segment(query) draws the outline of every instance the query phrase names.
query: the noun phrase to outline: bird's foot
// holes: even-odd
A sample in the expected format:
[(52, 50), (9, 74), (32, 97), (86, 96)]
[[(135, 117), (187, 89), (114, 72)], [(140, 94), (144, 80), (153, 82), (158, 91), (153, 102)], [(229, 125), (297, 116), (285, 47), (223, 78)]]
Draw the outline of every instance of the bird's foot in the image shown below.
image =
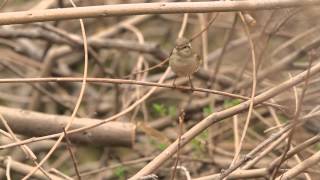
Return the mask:
[(193, 93), (195, 90), (195, 89), (191, 80), (191, 78), (192, 77), (188, 76), (190, 87), (191, 92)]
[(175, 77), (172, 84), (172, 88), (175, 89), (177, 88), (177, 85), (175, 84), (176, 78), (177, 77)]
[(172, 87), (173, 89), (177, 89), (177, 85), (174, 83), (173, 82)]
[(190, 88), (191, 93), (193, 93), (195, 90), (196, 89), (192, 86), (194, 85), (191, 85)]

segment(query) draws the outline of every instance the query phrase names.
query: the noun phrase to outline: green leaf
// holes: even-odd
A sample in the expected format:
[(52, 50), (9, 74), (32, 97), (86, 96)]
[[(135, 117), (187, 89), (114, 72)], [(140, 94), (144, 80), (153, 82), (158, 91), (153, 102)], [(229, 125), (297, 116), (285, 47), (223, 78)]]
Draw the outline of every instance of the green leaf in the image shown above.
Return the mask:
[(211, 106), (206, 106), (208, 107), (204, 107), (203, 110), (203, 116), (207, 116), (213, 113), (213, 110)]
[(161, 143), (160, 143), (157, 141), (153, 139), (151, 139), (150, 142), (155, 148), (162, 151), (166, 149), (167, 148), (167, 144)]
[(201, 146), (201, 142), (200, 141), (196, 139), (192, 139), (191, 144), (193, 149), (197, 151), (201, 151), (201, 147), (199, 146)]
[(162, 151), (166, 149), (167, 147), (167, 145), (162, 143), (158, 143), (157, 146), (158, 149)]
[(117, 176), (119, 180), (125, 180), (125, 174), (126, 170), (125, 167), (121, 166), (120, 166), (116, 168), (114, 172), (115, 174), (115, 176)]
[(178, 116), (177, 115), (177, 110), (175, 106), (169, 106), (168, 111), (169, 116), (174, 117)]
[(205, 152), (205, 146), (206, 145), (202, 144), (200, 140), (196, 138), (194, 138), (191, 142), (191, 146), (193, 150), (197, 153), (201, 153)]
[(208, 130), (203, 131), (200, 135), (197, 136), (202, 140), (207, 140), (208, 138), (209, 133)]
[(163, 116), (165, 116), (167, 112), (167, 110), (163, 104), (154, 103), (153, 105), (152, 103), (152, 106), (156, 113), (158, 113), (158, 115)]
[(192, 139), (191, 144), (192, 149), (199, 155), (205, 152), (206, 150), (205, 144), (203, 143), (201, 143), (207, 141), (209, 132), (210, 131), (206, 130), (204, 131), (199, 135), (196, 138)]
[(228, 99), (226, 100), (225, 100), (223, 105), (225, 109), (226, 108), (229, 108), (236, 105), (240, 104), (242, 101), (243, 100), (237, 99)]

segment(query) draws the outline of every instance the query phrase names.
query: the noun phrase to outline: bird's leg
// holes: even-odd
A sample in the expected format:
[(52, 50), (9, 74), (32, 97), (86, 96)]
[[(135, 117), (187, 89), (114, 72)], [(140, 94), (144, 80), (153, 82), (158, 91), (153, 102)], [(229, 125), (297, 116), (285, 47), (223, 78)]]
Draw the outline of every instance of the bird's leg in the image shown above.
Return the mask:
[(190, 85), (192, 92), (194, 91), (194, 87), (192, 81), (191, 80), (191, 76), (189, 74), (188, 77)]
[(172, 84), (173, 88), (176, 88), (176, 84), (175, 83), (177, 76), (175, 76)]

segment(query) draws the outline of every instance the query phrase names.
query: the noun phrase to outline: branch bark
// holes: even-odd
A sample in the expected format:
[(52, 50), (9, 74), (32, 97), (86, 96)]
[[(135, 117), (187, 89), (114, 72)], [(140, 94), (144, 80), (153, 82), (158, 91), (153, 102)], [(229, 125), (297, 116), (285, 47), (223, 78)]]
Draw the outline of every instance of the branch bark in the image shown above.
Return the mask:
[[(221, 121), (226, 118), (234, 115), (244, 111), (248, 109), (251, 101), (247, 101), (240, 104), (219, 112), (210, 114), (209, 116), (202, 120), (185, 133), (181, 138), (182, 139), (181, 143), (181, 147), (182, 147), (192, 140), (195, 137), (207, 128), (216, 123)], [(164, 162), (175, 154), (177, 150), (178, 144), (177, 140), (168, 147), (160, 154), (130, 179), (131, 180), (135, 180), (139, 178), (152, 173), (160, 167)], [(285, 90), (295, 85), (304, 81), (307, 75), (307, 71), (304, 71), (293, 78), (284, 82), (281, 84), (257, 96), (253, 100), (254, 104), (256, 105), (269, 99), (279, 94)], [(316, 64), (310, 70), (310, 77), (320, 72), (320, 64)]]
[[(43, 136), (52, 134), (61, 133), (66, 124), (70, 118), (69, 116), (51, 115), (30, 111), (28, 111), (0, 106), (0, 113), (4, 116), (7, 121), (9, 125), (15, 133), (22, 134), (28, 136)], [(110, 122), (86, 131), (81, 133), (77, 133), (68, 135), (71, 141), (77, 143), (93, 144), (99, 146), (105, 146), (109, 145), (118, 146), (132, 146), (135, 138), (135, 125), (130, 123), (116, 122)], [(74, 122), (71, 126), (70, 130), (80, 128), (86, 126), (90, 124), (95, 124), (102, 120), (97, 119), (83, 118), (75, 118)], [(3, 129), (3, 124), (0, 124), (0, 128)]]
[[(268, 176), (269, 173), (267, 168), (262, 168), (260, 169), (241, 170), (238, 170), (230, 174), (226, 179), (243, 179), (256, 178), (260, 178)], [(217, 180), (219, 178), (220, 174), (215, 174), (213, 175), (205, 176), (203, 177), (193, 179), (195, 180)]]
[(315, 164), (319, 163), (320, 157), (320, 150), (313, 155), (307, 159), (297, 165), (282, 175), (275, 179), (278, 180), (287, 180), (292, 179), (301, 173), (303, 173), (303, 171), (311, 167), (312, 166), (317, 165)]
[[(11, 170), (20, 174), (24, 175), (31, 171), (33, 167), (26, 164), (21, 163), (14, 160), (11, 160), (11, 164), (10, 166)], [(42, 172), (38, 171), (31, 176), (37, 179), (47, 180), (49, 178), (42, 173)], [(8, 160), (6, 158), (2, 157), (0, 157), (0, 167), (5, 168), (8, 162)], [(57, 180), (61, 180), (64, 178), (61, 178), (55, 175), (51, 174), (49, 174), (50, 176), (50, 178)]]
[(86, 7), (70, 8), (54, 9), (40, 10), (16, 12), (0, 13), (0, 25), (17, 24), (46, 21), (50, 21), (70, 19), (101, 17), (121, 16), (130, 15), (155, 14), (185, 13), (195, 13), (218, 12), (234, 11), (253, 10), (261, 10), (285, 8), (295, 7), (316, 5), (320, 4), (320, 0), (269, 0), (251, 1), (248, 0), (244, 1), (225, 1), (203, 2), (188, 2), (166, 3), (144, 3), (130, 4), (108, 5)]

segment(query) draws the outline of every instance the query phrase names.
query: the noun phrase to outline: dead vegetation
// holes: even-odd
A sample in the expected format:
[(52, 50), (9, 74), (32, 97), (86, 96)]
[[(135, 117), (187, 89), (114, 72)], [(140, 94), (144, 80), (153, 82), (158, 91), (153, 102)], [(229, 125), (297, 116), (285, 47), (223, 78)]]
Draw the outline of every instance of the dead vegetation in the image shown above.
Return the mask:
[[(300, 1), (296, 0), (242, 1), (182, 2), (172, 3), (140, 0), (94, 1), (49, 0), (43, 1), (7, 1), (1, 7), (0, 22), (0, 72), (1, 76), (0, 83), (0, 179), (175, 179), (282, 179), (317, 179), (319, 175), (320, 145), (319, 99), (318, 95), (320, 66), (319, 61), (319, 0)], [(176, 77), (167, 63), (178, 37), (185, 37), (190, 40), (192, 51), (202, 58), (201, 68), (192, 75), (192, 87), (187, 77)]]

